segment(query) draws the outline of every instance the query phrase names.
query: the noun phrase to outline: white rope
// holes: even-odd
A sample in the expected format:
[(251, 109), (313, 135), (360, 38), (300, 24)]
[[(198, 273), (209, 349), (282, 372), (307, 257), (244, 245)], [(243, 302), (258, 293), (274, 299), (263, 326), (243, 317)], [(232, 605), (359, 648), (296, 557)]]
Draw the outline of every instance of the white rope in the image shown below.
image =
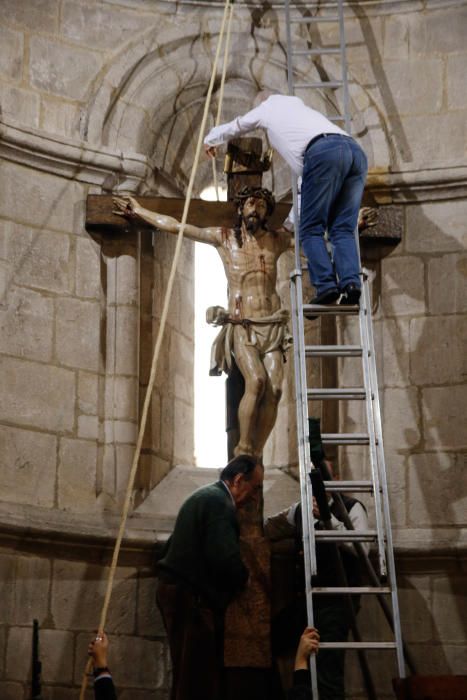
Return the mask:
[[(227, 28), (226, 42), (224, 51), (223, 64), (223, 68), (220, 87), (217, 113), (215, 122), (215, 126), (219, 126), (221, 118), (225, 84), (228, 61), (230, 46), (230, 41), (232, 21), (234, 8), (234, 4), (230, 4), (230, 9)], [(219, 192), (215, 157), (212, 159), (213, 179), (217, 201), (220, 201)]]
[[(133, 487), (138, 465), (152, 393), (155, 381), (159, 355), (168, 315), (177, 266), (181, 251), (181, 247), (191, 199), (195, 176), (197, 171), (215, 78), (223, 38), (230, 0), (226, 0), (222, 22), (210, 81), (203, 114), (194, 161), (187, 190), (182, 218), (179, 225), (179, 229), (174, 257), (165, 295), (163, 309), (152, 361), (150, 376), (144, 402), (138, 436), (133, 460), (129, 476), (120, 525), (113, 553), (98, 629), (99, 633), (104, 631), (120, 551), (132, 498)], [(80, 700), (84, 700), (87, 684), (87, 678), (92, 666), (92, 660), (89, 659), (83, 675), (80, 694)]]

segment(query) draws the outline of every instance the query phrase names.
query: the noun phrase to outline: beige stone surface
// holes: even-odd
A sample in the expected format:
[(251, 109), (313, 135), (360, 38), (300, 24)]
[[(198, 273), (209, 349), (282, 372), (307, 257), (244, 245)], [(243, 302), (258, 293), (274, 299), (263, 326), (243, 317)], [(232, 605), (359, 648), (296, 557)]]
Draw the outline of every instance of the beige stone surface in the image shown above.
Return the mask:
[(463, 577), (454, 575), (447, 577), (436, 577), (433, 582), (433, 619), (436, 630), (442, 640), (446, 643), (465, 643), (465, 622), (467, 618), (467, 598), (465, 594), (465, 587)]
[(157, 580), (152, 573), (148, 571), (142, 571), (138, 578), (138, 592), (136, 616), (137, 631), (138, 635), (157, 637), (165, 636), (165, 630), (160, 612), (156, 602), (156, 594)]
[(409, 365), (410, 360), (409, 339), (409, 327), (410, 321), (406, 318), (399, 318), (395, 319), (384, 319), (382, 323), (382, 345), (377, 357), (381, 361), (382, 369), (382, 384), (384, 387), (393, 386), (407, 386), (410, 384)]
[(75, 378), (73, 372), (62, 368), (6, 357), (0, 357), (0, 373), (4, 400), (0, 405), (0, 419), (23, 426), (29, 426), (46, 430), (72, 430), (74, 423)]
[(4, 682), (0, 682), (0, 688), (1, 696), (3, 700), (24, 700), (24, 687), (17, 683)]
[(384, 392), (382, 408), (383, 412), (383, 432), (385, 443), (385, 448), (394, 452), (403, 453), (419, 444), (421, 436), (419, 398), (417, 388), (387, 388)]
[[(432, 167), (436, 165), (445, 168), (447, 163), (457, 164), (460, 155), (464, 159), (465, 150), (466, 128), (464, 114), (460, 111), (452, 111), (425, 115), (405, 116), (399, 119), (396, 115), (392, 121), (390, 137), (394, 140), (396, 147), (395, 157), (397, 165), (402, 165), (406, 163), (413, 163), (420, 167)], [(440, 139), (432, 135), (449, 134), (449, 138)]]
[(400, 604), (400, 612), (402, 627), (402, 632), (404, 639), (407, 643), (418, 643), (431, 640), (433, 636), (433, 626), (432, 615), (433, 597), (431, 583), (431, 577), (428, 575), (414, 575), (404, 579), (399, 578), (398, 589)]
[(52, 507), (54, 503), (55, 482), (56, 474), (56, 451), (57, 441), (54, 435), (46, 434), (19, 429), (12, 427), (0, 426), (0, 500), (23, 503), (33, 503), (46, 507)]
[(31, 290), (11, 286), (6, 295), (4, 304), (0, 306), (0, 352), (10, 355), (39, 361), (50, 362), (52, 358), (54, 322), (54, 307), (53, 300)]
[(75, 46), (71, 47), (67, 44), (40, 36), (33, 36), (30, 43), (30, 57), (29, 70), (31, 83), (37, 88), (45, 92), (63, 96), (67, 98), (83, 99), (91, 82), (102, 65), (102, 58), (96, 51), (89, 49), (83, 50)]
[(68, 0), (63, 5), (61, 20), (61, 28), (65, 37), (75, 42), (93, 48), (97, 47), (113, 49), (118, 44), (127, 42), (129, 37), (139, 33), (144, 29), (157, 25), (157, 15), (153, 13), (130, 12), (104, 5), (89, 5)]
[[(67, 630), (85, 630), (90, 631), (96, 628), (100, 615), (108, 574), (108, 568), (82, 562), (58, 561), (54, 568), (54, 579), (52, 584), (51, 611), (56, 627)], [(116, 573), (111, 605), (106, 628), (109, 633), (128, 634), (134, 633), (136, 598), (136, 572), (133, 568), (119, 567)]]
[(91, 439), (98, 439), (99, 435), (99, 420), (98, 416), (80, 415), (78, 418), (78, 437), (82, 438)]
[[(413, 59), (409, 62), (401, 58), (394, 52), (392, 60), (386, 59), (384, 66), (384, 83), (377, 80), (376, 87), (382, 93), (383, 103), (389, 115), (402, 115), (431, 114), (440, 112), (443, 102), (443, 77), (444, 65), (442, 60), (438, 58)], [(401, 81), (401, 74), (405, 76)], [(377, 72), (376, 77), (380, 77)]]
[(467, 390), (465, 385), (450, 385), (452, 386), (428, 388), (422, 390), (423, 429), (426, 448), (435, 449), (441, 447), (448, 450), (467, 447), (467, 430), (465, 424), (460, 418), (464, 413), (467, 397)]
[(78, 386), (77, 390), (78, 396), (78, 405), (79, 409), (83, 414), (96, 415), (98, 410), (99, 375), (90, 373), (81, 370), (78, 374)]
[(99, 370), (100, 354), (100, 307), (98, 303), (69, 298), (62, 298), (56, 307), (56, 322), (55, 349), (57, 358), (60, 363), (66, 366), (95, 371)]
[(25, 681), (29, 679), (30, 668), (31, 664), (31, 625), (27, 627), (10, 627), (8, 631), (7, 642), (7, 652), (5, 670), (6, 679), (10, 680)]
[(47, 94), (41, 94), (40, 101), (41, 110), (40, 113), (40, 128), (50, 133), (70, 137), (79, 138), (79, 104), (75, 101), (65, 102), (62, 98), (58, 98)]
[(414, 319), (410, 322), (410, 352), (411, 380), (414, 385), (437, 385), (457, 383), (460, 377), (465, 376), (467, 371), (467, 358), (466, 354), (467, 336), (467, 318), (458, 316), (446, 316), (442, 317), (430, 317)]
[(101, 289), (102, 285), (100, 263), (100, 246), (93, 241), (89, 236), (79, 237), (76, 241), (76, 292), (77, 296), (93, 299), (99, 299), (101, 294)]
[(72, 632), (60, 630), (45, 629), (40, 632), (40, 648), (42, 667), (42, 678), (44, 683), (60, 679), (60, 682), (64, 684), (71, 682), (73, 675), (73, 658), (74, 638)]
[(106, 257), (105, 262), (107, 266), (107, 296), (110, 304), (136, 304), (138, 300), (138, 265), (136, 249), (136, 240), (131, 240), (122, 242), (113, 249), (112, 257)]
[(36, 170), (9, 162), (3, 160), (0, 164), (0, 176), (2, 183), (0, 191), (0, 216), (12, 221), (29, 224), (38, 229), (53, 229), (66, 232), (73, 231), (74, 222), (74, 205), (82, 200), (84, 196), (83, 188), (80, 184), (73, 181), (69, 181), (42, 171), (39, 178)]
[(0, 85), (0, 101), (2, 117), (23, 124), (35, 127), (39, 126), (40, 104), (40, 100), (39, 95), (31, 91), (6, 84)]
[(58, 467), (58, 507), (67, 510), (84, 511), (89, 510), (94, 506), (96, 497), (96, 477), (97, 443), (93, 441), (70, 439), (60, 439)]
[[(415, 527), (419, 525), (424, 526), (467, 526), (467, 497), (462, 486), (465, 479), (466, 458), (464, 454), (439, 452), (410, 455), (408, 462), (408, 470), (407, 495), (409, 524)], [(453, 544), (457, 538), (457, 530), (453, 530), (452, 536)]]
[(410, 36), (410, 43), (414, 52), (424, 54), (456, 52), (465, 50), (465, 36), (463, 29), (467, 20), (467, 8), (461, 6), (445, 10), (441, 7), (438, 11), (433, 11), (426, 14), (421, 14), (419, 22), (413, 24)]
[(467, 312), (467, 254), (449, 254), (430, 259), (428, 265), (428, 306), (431, 313), (440, 314), (463, 313)]
[(382, 308), (387, 316), (398, 316), (418, 314), (424, 314), (425, 308), (424, 267), (422, 260), (415, 256), (385, 258), (381, 265), (382, 285), (381, 294)]
[(461, 54), (452, 54), (448, 57), (447, 66), (447, 95), (448, 107), (451, 109), (467, 109), (467, 97), (465, 91), (461, 89), (467, 58), (465, 53)]
[(58, 25), (59, 4), (58, 0), (23, 0), (20, 4), (14, 0), (4, 0), (3, 4), (4, 20), (8, 25), (20, 28), (31, 29), (37, 31), (53, 31), (57, 29)]
[(465, 221), (467, 214), (467, 203), (461, 200), (447, 202), (425, 203), (417, 205), (409, 205), (406, 210), (407, 231), (406, 248), (408, 252), (421, 254), (428, 253), (447, 253), (455, 251), (464, 251), (467, 241), (467, 236), (465, 226)]

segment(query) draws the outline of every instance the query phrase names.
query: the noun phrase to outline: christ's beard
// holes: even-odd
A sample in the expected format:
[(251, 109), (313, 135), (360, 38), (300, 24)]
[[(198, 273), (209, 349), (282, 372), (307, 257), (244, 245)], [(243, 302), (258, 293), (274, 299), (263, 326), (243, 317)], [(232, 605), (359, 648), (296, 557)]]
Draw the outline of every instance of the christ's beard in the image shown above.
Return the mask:
[(262, 226), (263, 222), (264, 221), (255, 215), (251, 215), (245, 218), (245, 225), (248, 233), (252, 234), (256, 233)]

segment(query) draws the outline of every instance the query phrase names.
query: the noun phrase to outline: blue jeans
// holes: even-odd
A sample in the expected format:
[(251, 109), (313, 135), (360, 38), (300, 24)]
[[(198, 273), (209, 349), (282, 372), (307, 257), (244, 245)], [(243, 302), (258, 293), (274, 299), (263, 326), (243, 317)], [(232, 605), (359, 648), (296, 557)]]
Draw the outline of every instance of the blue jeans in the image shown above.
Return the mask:
[[(300, 241), (308, 262), (310, 278), (318, 294), (337, 287), (342, 291), (348, 284), (353, 283), (360, 287), (360, 263), (355, 238), (359, 212), (367, 171), (367, 158), (360, 146), (350, 137), (336, 134), (321, 137), (307, 149), (304, 155), (304, 165), (301, 192)], [(327, 250), (324, 235), (326, 230), (332, 247), (334, 267)]]

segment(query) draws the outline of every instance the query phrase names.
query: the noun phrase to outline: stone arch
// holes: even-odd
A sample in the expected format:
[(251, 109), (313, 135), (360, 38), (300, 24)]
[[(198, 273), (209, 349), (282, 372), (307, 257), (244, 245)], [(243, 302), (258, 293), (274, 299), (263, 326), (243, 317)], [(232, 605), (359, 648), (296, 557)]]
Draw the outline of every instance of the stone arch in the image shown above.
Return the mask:
[[(96, 85), (83, 122), (84, 134), (89, 140), (123, 152), (135, 152), (145, 154), (153, 167), (172, 188), (173, 192), (184, 192), (193, 160), (212, 64), (213, 46), (217, 37), (203, 32), (203, 21), (198, 17), (184, 37), (175, 28), (166, 31), (160, 28), (157, 37), (152, 29), (120, 54)], [(249, 109), (259, 87), (286, 91), (286, 54), (277, 28), (260, 33), (246, 32), (244, 24), (239, 23), (232, 33), (232, 51), (225, 90), (222, 119), (227, 120)], [(351, 111), (354, 116), (355, 131), (369, 156), (370, 166), (384, 171), (389, 163), (388, 139), (382, 116), (359, 83), (352, 78), (350, 89)], [(338, 76), (338, 61), (327, 56), (319, 67), (305, 58), (296, 66), (298, 80), (314, 79), (324, 71), (331, 79)], [(276, 159), (272, 173), (265, 181), (280, 198), (289, 191), (289, 171), (280, 159)], [(317, 90), (304, 97), (312, 107), (325, 111), (333, 97)], [(211, 181), (211, 165), (201, 160), (197, 185), (197, 192)], [(211, 109), (209, 127), (213, 124), (217, 106), (217, 84)], [(298, 36), (297, 42), (306, 42), (306, 37)], [(147, 183), (146, 188), (154, 189), (154, 184)]]

